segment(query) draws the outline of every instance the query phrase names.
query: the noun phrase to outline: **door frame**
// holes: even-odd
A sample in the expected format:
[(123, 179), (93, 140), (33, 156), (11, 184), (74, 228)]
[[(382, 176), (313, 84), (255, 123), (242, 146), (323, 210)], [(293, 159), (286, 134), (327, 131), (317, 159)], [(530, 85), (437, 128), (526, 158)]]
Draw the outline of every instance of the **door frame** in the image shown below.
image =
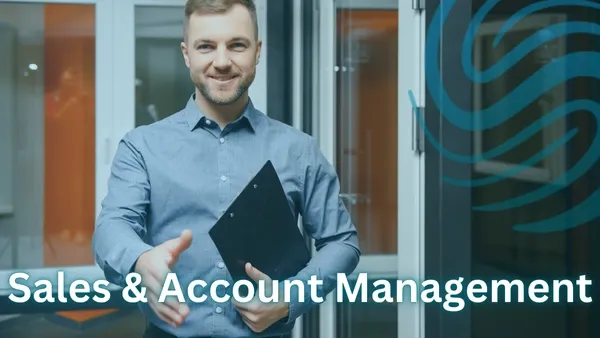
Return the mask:
[[(424, 158), (421, 153), (413, 151), (413, 108), (408, 94), (409, 90), (413, 92), (418, 105), (422, 105), (425, 95), (423, 58), (424, 54), (424, 38), (425, 16), (423, 11), (413, 9), (411, 1), (393, 0), (321, 0), (318, 4), (318, 15), (313, 37), (317, 42), (317, 51), (318, 59), (313, 83), (315, 107), (312, 118), (312, 129), (326, 158), (335, 166), (336, 162), (336, 74), (336, 10), (341, 8), (348, 9), (397, 9), (399, 22), (399, 51), (403, 61), (398, 64), (398, 166), (398, 196), (397, 253), (392, 255), (363, 255), (356, 269), (349, 278), (356, 278), (359, 273), (366, 273), (376, 278), (409, 279), (421, 281), (424, 275), (424, 182), (423, 178)], [(415, 304), (398, 304), (398, 337), (407, 338), (424, 338), (424, 308), (421, 303)], [(337, 338), (336, 326), (337, 308), (334, 290), (321, 305), (319, 313), (319, 338)]]

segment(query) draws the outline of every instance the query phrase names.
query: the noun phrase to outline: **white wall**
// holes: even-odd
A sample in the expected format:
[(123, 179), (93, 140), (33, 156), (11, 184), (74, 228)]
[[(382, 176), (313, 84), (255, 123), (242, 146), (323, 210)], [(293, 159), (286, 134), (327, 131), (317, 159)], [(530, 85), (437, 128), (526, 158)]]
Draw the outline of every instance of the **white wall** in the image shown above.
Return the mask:
[[(34, 71), (28, 71), (28, 64), (34, 63), (43, 68), (43, 37), (41, 28), (44, 23), (43, 6), (36, 4), (0, 4), (0, 21), (3, 27), (12, 27), (20, 42), (11, 44), (6, 41), (6, 33), (0, 35), (4, 36), (0, 53), (0, 69), (7, 68), (14, 74), (14, 78), (5, 77), (6, 69), (0, 76), (0, 95), (10, 96), (11, 100), (0, 96), (0, 119), (4, 119), (0, 124), (6, 121), (11, 132), (12, 144), (9, 151), (4, 147), (4, 152), (10, 152), (5, 158), (0, 166), (0, 178), (9, 177), (13, 192), (12, 201), (14, 212), (9, 215), (0, 215), (0, 269), (15, 268), (35, 268), (43, 266), (43, 168), (44, 164), (43, 129), (44, 124), (43, 77)], [(8, 54), (15, 55), (15, 59), (7, 60)], [(0, 135), (8, 128), (0, 126)], [(10, 164), (4, 162), (9, 156), (12, 160)]]
[(14, 160), (13, 147), (13, 123), (16, 107), (14, 95), (15, 95), (16, 83), (14, 68), (16, 53), (16, 32), (14, 28), (4, 23), (0, 22), (0, 45), (3, 46), (0, 56), (0, 217), (11, 214), (13, 209), (13, 164)]

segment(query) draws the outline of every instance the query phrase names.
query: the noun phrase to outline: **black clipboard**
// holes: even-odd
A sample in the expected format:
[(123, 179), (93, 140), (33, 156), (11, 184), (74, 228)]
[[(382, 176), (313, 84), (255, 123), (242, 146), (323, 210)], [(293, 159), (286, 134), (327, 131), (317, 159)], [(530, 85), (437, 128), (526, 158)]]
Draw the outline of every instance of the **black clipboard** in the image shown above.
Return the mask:
[(256, 268), (268, 275), (271, 279), (281, 281), (294, 276), (307, 265), (310, 259), (310, 253), (303, 237), (298, 227), (297, 221), (290, 207), (280, 180), (271, 161), (268, 161), (250, 181), (221, 217), (209, 231), (210, 235), (220, 254), (234, 282), (241, 280), (247, 280), (252, 281), (246, 273), (245, 265), (248, 261)]

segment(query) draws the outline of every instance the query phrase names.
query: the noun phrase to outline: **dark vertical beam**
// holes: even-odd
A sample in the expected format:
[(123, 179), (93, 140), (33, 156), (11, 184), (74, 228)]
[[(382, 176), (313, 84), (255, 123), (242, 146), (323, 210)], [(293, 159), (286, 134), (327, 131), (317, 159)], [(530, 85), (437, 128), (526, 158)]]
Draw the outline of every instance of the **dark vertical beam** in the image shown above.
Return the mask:
[[(313, 47), (313, 43), (315, 32), (313, 28), (313, 24), (317, 18), (315, 14), (316, 4), (315, 0), (303, 0), (302, 3), (302, 66), (302, 103), (303, 107), (302, 114), (302, 131), (313, 136), (313, 90), (314, 80), (312, 74), (318, 58), (317, 51)], [(304, 338), (319, 338), (320, 334), (319, 329), (319, 307), (315, 307), (310, 312), (303, 315), (302, 330)], [(310, 236), (305, 237), (308, 247), (312, 247), (312, 241)], [(293, 2), (289, 0), (290, 5)]]
[(302, 98), (303, 106), (302, 123), (304, 132), (310, 135), (313, 135), (313, 99), (312, 94), (313, 80), (313, 70), (315, 66), (315, 60), (317, 59), (316, 52), (313, 48), (313, 40), (314, 34), (313, 25), (316, 19), (314, 13), (315, 5), (313, 0), (302, 0), (302, 25), (303, 29), (302, 36), (302, 67), (303, 79), (302, 77), (303, 89)]
[(292, 1), (271, 0), (267, 0), (267, 43), (263, 46), (267, 52), (267, 110), (268, 116), (292, 126), (293, 119), (292, 115), (293, 109), (292, 105), (293, 85), (293, 21), (289, 19), (293, 16)]
[[(600, 318), (600, 287), (597, 285), (600, 280), (600, 220), (597, 219), (592, 221), (589, 227), (589, 238), (587, 238), (588, 246), (590, 248), (589, 253), (587, 278), (593, 280), (591, 294), (587, 294), (594, 300), (591, 304), (590, 310), (587, 314), (589, 326), (589, 337), (600, 337), (600, 321), (597, 319)], [(596, 102), (600, 102), (600, 79), (595, 79), (588, 88), (588, 97)], [(590, 174), (590, 182), (594, 189), (600, 189), (600, 166), (597, 162)], [(589, 40), (588, 50), (592, 50), (596, 52), (600, 52), (600, 30), (596, 26), (594, 33), (595, 38)], [(596, 24), (600, 24), (600, 11), (591, 11), (589, 21)], [(594, 128), (595, 134), (600, 133), (600, 129)], [(588, 124), (593, 127), (593, 121)], [(589, 114), (591, 119), (595, 118)]]
[[(600, 232), (598, 230), (600, 220), (595, 219), (582, 226), (571, 230), (569, 238), (570, 264), (570, 277), (575, 279), (584, 274), (593, 281), (592, 288), (585, 294), (595, 300), (587, 306), (575, 306), (570, 308), (568, 336), (576, 338), (596, 337), (600, 336), (600, 324), (597, 319), (600, 314), (600, 307), (597, 300), (600, 296), (600, 290), (596, 284), (600, 277), (600, 268), (598, 264)], [(571, 148), (572, 160), (569, 166), (575, 165), (577, 160), (587, 152), (594, 139), (600, 131), (596, 126), (592, 112), (580, 112), (571, 116), (571, 122), (568, 128), (576, 128), (580, 130), (581, 137), (574, 139)], [(598, 189), (600, 189), (600, 166), (597, 161), (593, 167), (578, 180), (573, 183), (571, 188), (573, 201), (573, 206), (581, 203)], [(600, 83), (600, 79), (594, 78), (585, 78), (570, 82), (569, 100), (584, 99), (599, 101), (598, 90)], [(574, 51), (599, 52), (600, 31), (596, 28), (593, 35), (588, 34), (569, 38), (569, 45)], [(600, 23), (600, 11), (594, 10), (578, 11), (575, 19), (596, 24)], [(570, 48), (568, 52), (573, 52)]]
[[(442, 282), (463, 276), (467, 283), (471, 274), (471, 190), (467, 187), (458, 187), (444, 182), (441, 177), (446, 176), (461, 180), (469, 179), (471, 174), (471, 164), (458, 163), (443, 157), (431, 143), (427, 142), (425, 152), (425, 279), (433, 279)], [(461, 49), (467, 28), (472, 16), (472, 0), (457, 0), (442, 30), (439, 62), (441, 79), (434, 79), (440, 82), (457, 105), (468, 110), (472, 107), (472, 84), (464, 74), (461, 62)], [(471, 338), (471, 319), (469, 301), (464, 308), (461, 312), (449, 312), (443, 309), (441, 304), (425, 304), (425, 338)], [(440, 144), (450, 151), (466, 155), (471, 153), (471, 133), (457, 128), (443, 118), (444, 107), (437, 107), (429, 92), (427, 92), (425, 103), (426, 124)], [(426, 27), (429, 28), (435, 13), (444, 0), (426, 0)], [(426, 65), (425, 71), (432, 65)]]

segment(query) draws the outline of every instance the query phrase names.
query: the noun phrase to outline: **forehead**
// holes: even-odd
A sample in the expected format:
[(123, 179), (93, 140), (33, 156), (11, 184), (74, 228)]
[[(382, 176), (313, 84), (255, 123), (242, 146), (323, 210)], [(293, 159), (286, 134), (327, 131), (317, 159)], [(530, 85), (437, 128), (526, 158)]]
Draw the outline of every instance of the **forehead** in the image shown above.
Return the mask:
[(226, 11), (219, 13), (207, 13), (197, 12), (191, 15), (188, 28), (188, 38), (192, 41), (198, 39), (218, 41), (221, 40), (227, 40), (236, 37), (244, 37), (250, 40), (254, 38), (254, 24), (250, 12), (242, 5), (236, 4)]

